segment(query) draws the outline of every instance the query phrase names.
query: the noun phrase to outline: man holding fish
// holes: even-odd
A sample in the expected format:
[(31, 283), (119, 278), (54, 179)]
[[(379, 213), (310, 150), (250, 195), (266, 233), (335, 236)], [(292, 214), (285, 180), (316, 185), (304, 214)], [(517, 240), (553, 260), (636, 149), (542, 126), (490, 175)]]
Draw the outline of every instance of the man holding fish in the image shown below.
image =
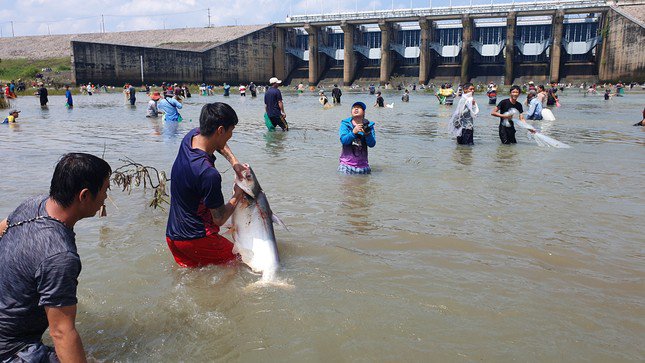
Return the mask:
[(223, 264), (235, 259), (232, 242), (218, 234), (221, 228), (233, 213), (236, 205), (245, 194), (240, 187), (235, 184), (233, 197), (226, 202), (221, 189), (222, 178), (215, 166), (215, 151), (224, 156), (232, 166), (239, 179), (243, 179), (249, 168), (238, 161), (227, 144), (238, 121), (235, 111), (228, 104), (217, 102), (203, 106), (200, 117), (200, 126), (188, 132), (181, 143), (177, 157), (172, 168), (171, 181), (171, 201), (166, 233), (166, 240), (176, 262), (183, 267), (196, 267), (213, 264)]

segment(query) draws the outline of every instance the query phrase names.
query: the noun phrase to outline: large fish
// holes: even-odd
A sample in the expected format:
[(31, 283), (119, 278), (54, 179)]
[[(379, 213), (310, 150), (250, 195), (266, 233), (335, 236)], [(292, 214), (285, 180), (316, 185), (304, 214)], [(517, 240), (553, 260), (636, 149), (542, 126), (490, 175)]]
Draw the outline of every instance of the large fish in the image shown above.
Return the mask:
[(248, 168), (242, 180), (236, 177), (235, 182), (244, 192), (244, 197), (237, 204), (231, 218), (234, 247), (233, 252), (240, 254), (242, 261), (246, 264), (255, 272), (262, 273), (262, 279), (266, 281), (272, 281), (279, 266), (279, 257), (273, 225), (274, 221), (285, 226), (272, 212), (267, 199), (252, 169)]

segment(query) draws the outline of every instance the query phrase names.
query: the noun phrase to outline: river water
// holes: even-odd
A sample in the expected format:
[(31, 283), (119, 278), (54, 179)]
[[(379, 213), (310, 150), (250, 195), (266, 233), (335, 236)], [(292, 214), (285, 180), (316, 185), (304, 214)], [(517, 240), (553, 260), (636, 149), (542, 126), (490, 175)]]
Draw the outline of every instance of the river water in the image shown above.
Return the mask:
[[(607, 101), (568, 90), (561, 98), (563, 107), (553, 110), (558, 121), (533, 123), (547, 134), (572, 146), (571, 150), (539, 147), (518, 130), (518, 145), (500, 145), (497, 124), (484, 97), (478, 95), (482, 115), (476, 120), (475, 147), (458, 147), (445, 131), (451, 108), (438, 105), (433, 95), (412, 92), (409, 105), (396, 101), (394, 109), (367, 108), (367, 118), (376, 122), (377, 146), (369, 151), (373, 175), (349, 176), (336, 174), (340, 146), (337, 126), (355, 100), (374, 102), (366, 93), (345, 93), (342, 106), (323, 111), (314, 94), (284, 96), (291, 132), (267, 132), (262, 122), (263, 99), (194, 96), (185, 103), (182, 122), (174, 127), (144, 117), (146, 97), (142, 93), (135, 108), (123, 104), (122, 94), (76, 96), (74, 110), (66, 110), (63, 97), (52, 96), (48, 110), (39, 109), (37, 97), (23, 97), (13, 104), (22, 110), (18, 125), (0, 127), (0, 216), (6, 216), (26, 197), (47, 192), (54, 165), (63, 153), (75, 151), (104, 155), (115, 169), (125, 157), (169, 172), (183, 134), (197, 125), (203, 103), (226, 100), (241, 118), (229, 145), (241, 161), (251, 164), (274, 209), (290, 230), (276, 229), (282, 265), (277, 286), (257, 286), (258, 277), (241, 264), (186, 270), (175, 265), (165, 243), (166, 211), (147, 207), (153, 194), (136, 188), (129, 195), (113, 185), (107, 218), (84, 219), (75, 227), (83, 268), (79, 283), (78, 328), (89, 356), (102, 361), (389, 361), (471, 362), (476, 361), (645, 361), (645, 233), (644, 151), (645, 128), (630, 126), (639, 121), (645, 95), (633, 94)], [(233, 172), (229, 170), (223, 175), (225, 195), (232, 189)], [(398, 93), (385, 93), (386, 103), (400, 99)], [(222, 157), (215, 163), (221, 171), (230, 169)]]

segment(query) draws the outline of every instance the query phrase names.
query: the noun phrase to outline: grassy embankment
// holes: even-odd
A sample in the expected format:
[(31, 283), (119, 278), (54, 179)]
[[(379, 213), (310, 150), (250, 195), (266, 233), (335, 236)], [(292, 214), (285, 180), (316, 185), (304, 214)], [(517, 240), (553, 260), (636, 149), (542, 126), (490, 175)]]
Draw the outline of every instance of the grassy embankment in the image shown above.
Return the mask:
[[(6, 84), (12, 80), (16, 81), (20, 78), (27, 86), (27, 94), (33, 94), (31, 87), (32, 82), (42, 80), (34, 78), (39, 73), (44, 76), (44, 82), (51, 84), (63, 85), (71, 82), (71, 68), (69, 56), (63, 58), (57, 58), (33, 60), (29, 59), (0, 59), (0, 81), (2, 85)], [(45, 68), (49, 68), (53, 71), (41, 71)]]

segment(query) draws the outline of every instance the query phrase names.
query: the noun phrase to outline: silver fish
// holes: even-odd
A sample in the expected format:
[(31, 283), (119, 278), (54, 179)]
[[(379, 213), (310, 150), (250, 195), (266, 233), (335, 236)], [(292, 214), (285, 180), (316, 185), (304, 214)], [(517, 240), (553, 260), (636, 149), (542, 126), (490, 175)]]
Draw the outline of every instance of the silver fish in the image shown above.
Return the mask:
[(273, 225), (274, 221), (284, 226), (282, 222), (273, 214), (266, 197), (253, 171), (250, 167), (242, 180), (236, 177), (235, 182), (245, 193), (243, 198), (239, 200), (231, 217), (234, 246), (233, 252), (240, 254), (242, 261), (246, 264), (256, 273), (262, 273), (262, 279), (266, 281), (274, 278), (279, 265), (279, 255)]

